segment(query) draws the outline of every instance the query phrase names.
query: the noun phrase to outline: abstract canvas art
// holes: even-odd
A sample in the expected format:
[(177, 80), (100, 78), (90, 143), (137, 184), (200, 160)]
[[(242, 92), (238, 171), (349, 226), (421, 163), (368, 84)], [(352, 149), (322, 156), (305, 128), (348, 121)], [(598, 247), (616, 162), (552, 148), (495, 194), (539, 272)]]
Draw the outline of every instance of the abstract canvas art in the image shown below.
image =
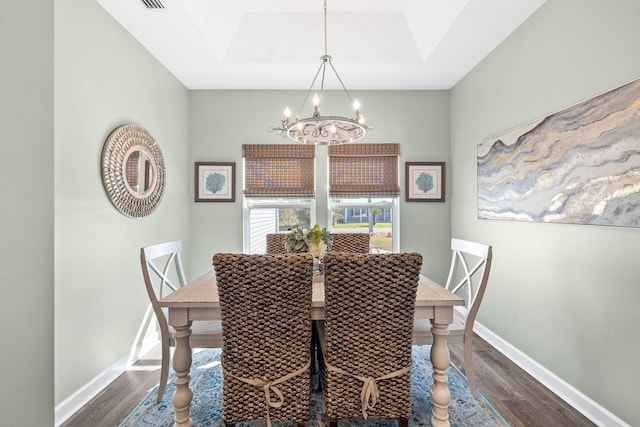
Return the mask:
[(477, 161), (478, 215), (479, 219), (511, 220), (634, 227), (640, 227), (640, 78), (568, 108), (484, 141), (478, 145)]

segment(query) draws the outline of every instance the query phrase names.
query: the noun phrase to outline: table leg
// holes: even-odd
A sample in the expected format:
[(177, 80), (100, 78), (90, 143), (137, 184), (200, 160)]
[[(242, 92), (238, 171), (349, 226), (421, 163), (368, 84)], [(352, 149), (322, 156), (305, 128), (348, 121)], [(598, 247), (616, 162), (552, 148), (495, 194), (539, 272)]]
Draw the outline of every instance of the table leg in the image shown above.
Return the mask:
[(174, 334), (176, 345), (173, 357), (173, 366), (175, 373), (175, 379), (176, 389), (174, 393), (172, 401), (175, 409), (175, 426), (180, 426), (191, 427), (192, 423), (190, 416), (190, 405), (193, 395), (192, 391), (189, 386), (190, 376), (190, 369), (192, 361), (192, 354), (189, 341), (191, 333), (191, 322), (189, 321), (185, 326), (174, 326), (175, 331)]
[(447, 373), (450, 361), (450, 355), (447, 343), (446, 338), (449, 333), (447, 329), (448, 324), (436, 323), (435, 319), (431, 320), (432, 325), (433, 343), (431, 347), (431, 351), (430, 356), (433, 367), (433, 375), (434, 383), (431, 389), (431, 396), (433, 404), (433, 411), (431, 421), (432, 426), (437, 427), (449, 427), (450, 425), (448, 414), (448, 409), (451, 398), (451, 395), (447, 385), (448, 378)]

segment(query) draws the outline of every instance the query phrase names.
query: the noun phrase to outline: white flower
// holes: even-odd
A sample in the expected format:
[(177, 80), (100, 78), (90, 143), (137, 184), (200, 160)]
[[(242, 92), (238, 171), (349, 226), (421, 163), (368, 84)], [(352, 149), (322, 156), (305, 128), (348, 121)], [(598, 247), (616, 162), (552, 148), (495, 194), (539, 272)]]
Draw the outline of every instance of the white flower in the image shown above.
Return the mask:
[(315, 258), (322, 259), (326, 252), (326, 246), (325, 242), (321, 241), (318, 243), (314, 243), (312, 242), (308, 243), (308, 247), (309, 251)]

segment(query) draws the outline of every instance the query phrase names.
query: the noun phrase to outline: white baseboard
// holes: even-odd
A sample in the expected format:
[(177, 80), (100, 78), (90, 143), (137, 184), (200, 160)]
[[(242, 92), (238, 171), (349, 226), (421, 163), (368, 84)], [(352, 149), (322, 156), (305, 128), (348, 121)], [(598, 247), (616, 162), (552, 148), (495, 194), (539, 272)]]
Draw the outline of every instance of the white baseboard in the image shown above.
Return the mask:
[[(476, 321), (473, 331), (494, 347), (517, 365), (574, 408), (597, 425), (604, 427), (629, 427), (631, 426), (541, 365), (481, 324)], [(58, 427), (94, 397), (128, 368), (138, 361), (141, 355), (145, 354), (158, 344), (157, 337), (150, 337), (132, 351), (121, 358), (109, 368), (94, 378), (55, 407), (55, 427)]]
[(140, 359), (140, 357), (148, 352), (159, 343), (158, 337), (152, 336), (136, 347), (132, 351), (125, 355), (104, 371), (95, 377), (55, 407), (55, 427), (59, 426), (68, 419), (127, 369)]
[(609, 411), (538, 363), (487, 328), (475, 321), (474, 332), (485, 340), (521, 368), (531, 375), (559, 397), (597, 425), (604, 427), (630, 427), (629, 425)]

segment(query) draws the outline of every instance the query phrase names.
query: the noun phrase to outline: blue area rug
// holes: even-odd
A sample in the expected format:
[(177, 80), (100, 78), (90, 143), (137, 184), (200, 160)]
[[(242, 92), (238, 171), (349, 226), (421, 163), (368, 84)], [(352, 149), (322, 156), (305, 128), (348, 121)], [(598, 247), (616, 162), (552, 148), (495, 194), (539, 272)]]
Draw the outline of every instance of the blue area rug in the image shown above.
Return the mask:
[[(190, 384), (193, 391), (193, 399), (191, 405), (191, 416), (194, 427), (224, 427), (222, 420), (222, 374), (219, 349), (200, 349), (194, 351)], [(475, 400), (469, 391), (467, 379), (453, 364), (448, 371), (451, 402), (449, 413), (451, 425), (459, 427), (471, 427), (510, 426), (503, 418), (478, 391), (479, 399)], [(412, 416), (408, 422), (411, 427), (430, 427), (432, 405), (429, 391), (433, 382), (429, 354), (430, 346), (413, 346), (412, 391)], [(171, 371), (168, 385), (161, 403), (156, 404), (158, 386), (154, 387), (120, 425), (120, 427), (151, 427), (172, 426), (174, 414), (171, 398), (175, 390), (173, 370)], [(306, 427), (324, 427), (328, 424), (322, 393), (314, 392), (311, 398), (311, 417)], [(398, 426), (396, 421), (371, 417), (367, 421), (356, 419), (339, 422), (339, 427), (375, 427)], [(266, 427), (266, 422), (254, 422), (241, 427)], [(283, 427), (285, 423), (276, 422), (273, 427)]]

